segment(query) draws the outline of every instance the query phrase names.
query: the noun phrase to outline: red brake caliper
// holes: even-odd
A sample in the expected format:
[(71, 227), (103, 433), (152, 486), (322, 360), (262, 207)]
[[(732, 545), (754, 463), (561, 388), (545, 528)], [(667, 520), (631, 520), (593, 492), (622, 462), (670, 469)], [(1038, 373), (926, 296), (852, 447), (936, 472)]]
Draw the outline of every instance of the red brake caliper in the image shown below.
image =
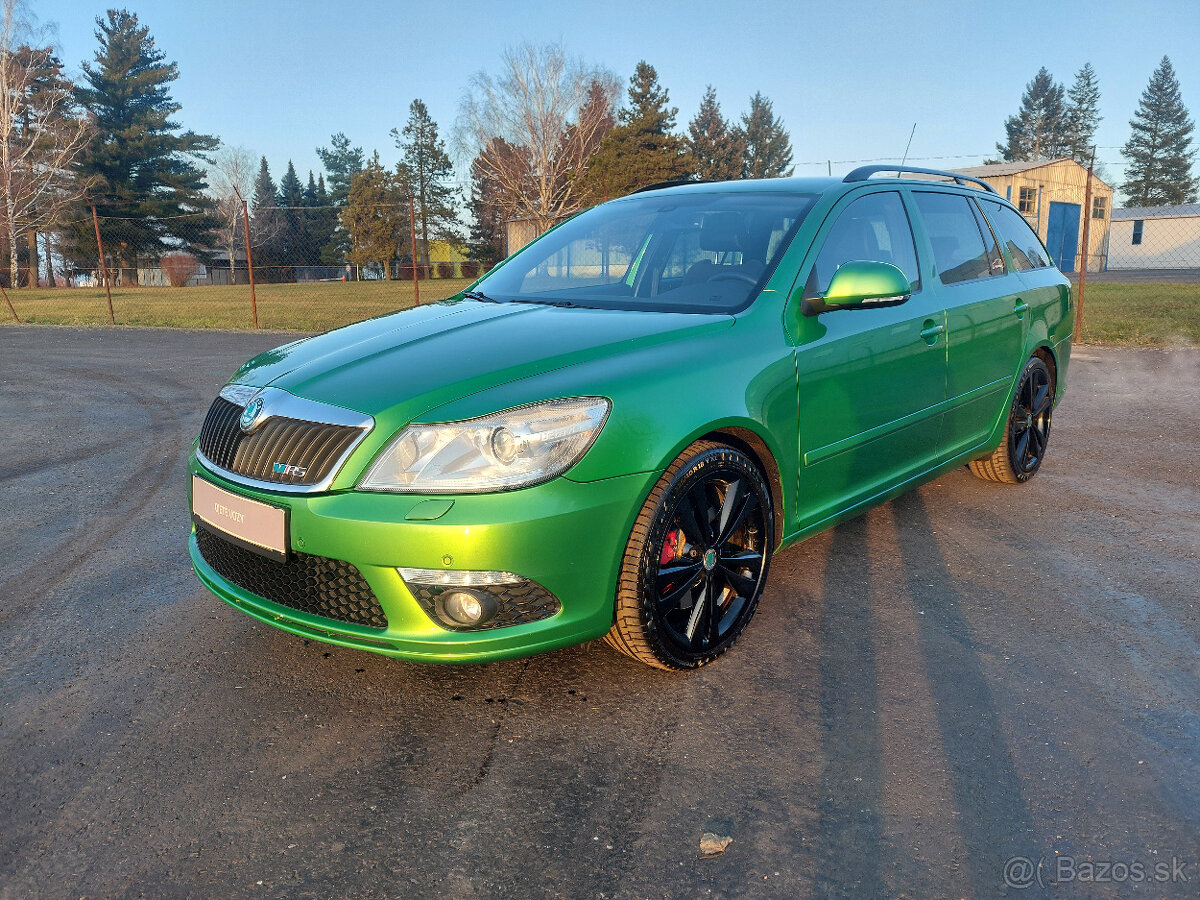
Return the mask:
[[(664, 541), (662, 552), (660, 556), (660, 566), (666, 566), (681, 558), (686, 544), (686, 537), (681, 529), (669, 531)], [(662, 592), (664, 595), (670, 592), (674, 587), (673, 583), (665, 586)]]

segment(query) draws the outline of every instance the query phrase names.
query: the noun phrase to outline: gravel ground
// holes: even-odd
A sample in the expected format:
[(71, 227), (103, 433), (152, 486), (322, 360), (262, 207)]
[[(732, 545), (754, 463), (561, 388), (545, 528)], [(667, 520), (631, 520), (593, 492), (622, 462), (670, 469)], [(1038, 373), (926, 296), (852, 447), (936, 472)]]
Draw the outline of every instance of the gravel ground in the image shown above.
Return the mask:
[[(184, 454), (215, 391), (244, 357), (289, 338), (281, 335), (147, 330), (0, 327), (0, 767), (0, 896), (95, 897), (729, 897), (1195, 896), (1200, 889), (1200, 351), (1079, 350), (1042, 473), (1027, 487), (992, 486), (960, 470), (778, 556), (758, 615), (731, 655), (687, 678), (652, 671), (594, 644), (520, 661), (465, 667), (425, 667), (307, 641), (260, 624), (206, 594), (188, 569)], [(702, 832), (733, 837), (723, 856), (698, 859)]]

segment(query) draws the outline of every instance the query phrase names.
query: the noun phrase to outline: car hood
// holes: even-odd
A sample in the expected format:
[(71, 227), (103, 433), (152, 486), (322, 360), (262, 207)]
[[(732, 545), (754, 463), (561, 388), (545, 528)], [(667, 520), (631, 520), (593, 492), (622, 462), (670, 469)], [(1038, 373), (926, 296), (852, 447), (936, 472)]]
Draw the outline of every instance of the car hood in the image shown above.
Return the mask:
[(277, 387), (299, 396), (375, 416), (388, 412), (410, 421), (424, 412), (489, 387), (606, 356), (617, 357), (625, 351), (699, 332), (731, 327), (734, 317), (639, 311), (583, 309), (471, 301), (444, 301), (359, 323), (262, 353), (241, 367), (232, 380), (240, 384)]

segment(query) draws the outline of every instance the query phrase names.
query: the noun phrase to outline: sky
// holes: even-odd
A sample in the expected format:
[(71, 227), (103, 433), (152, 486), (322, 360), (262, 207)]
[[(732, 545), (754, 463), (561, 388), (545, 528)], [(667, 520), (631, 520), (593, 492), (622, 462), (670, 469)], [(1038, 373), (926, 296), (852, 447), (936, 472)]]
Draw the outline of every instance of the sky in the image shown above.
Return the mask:
[[(291, 158), (302, 178), (321, 168), (315, 150), (339, 130), (390, 165), (400, 156), (388, 131), (403, 127), (412, 98), (424, 100), (448, 142), (469, 77), (479, 70), (497, 72), (506, 45), (561, 42), (569, 54), (608, 68), (626, 84), (638, 60), (651, 62), (678, 109), (680, 129), (694, 115), (707, 84), (714, 86), (725, 117), (739, 116), (756, 90), (767, 96), (791, 133), (797, 175), (842, 174), (862, 161), (899, 160), (912, 133), (909, 163), (934, 167), (972, 166), (995, 154), (1005, 118), (1018, 110), (1022, 91), (1043, 64), (1068, 88), (1077, 70), (1089, 60), (1099, 76), (1102, 121), (1097, 133), (1097, 156), (1110, 183), (1122, 180), (1121, 152), (1140, 93), (1164, 54), (1170, 56), (1194, 119), (1200, 107), (1200, 0), (981, 3), (912, 0), (709, 2), (652, 2), (637, 0), (428, 3), (287, 0), (132, 0), (128, 4), (181, 74), (173, 89), (182, 126), (266, 156), (277, 181)], [(41, 25), (54, 27), (64, 63), (74, 72), (96, 52), (95, 21), (108, 7), (94, 0), (25, 0)]]

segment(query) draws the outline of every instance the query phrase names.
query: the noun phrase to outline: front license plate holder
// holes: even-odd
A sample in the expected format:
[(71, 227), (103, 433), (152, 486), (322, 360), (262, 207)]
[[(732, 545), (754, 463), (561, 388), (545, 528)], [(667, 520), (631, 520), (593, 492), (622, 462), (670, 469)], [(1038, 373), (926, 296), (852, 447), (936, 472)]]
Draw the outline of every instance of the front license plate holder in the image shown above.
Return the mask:
[(289, 510), (225, 490), (198, 476), (192, 475), (192, 511), (194, 519), (229, 542), (278, 562), (287, 562), (289, 557)]

